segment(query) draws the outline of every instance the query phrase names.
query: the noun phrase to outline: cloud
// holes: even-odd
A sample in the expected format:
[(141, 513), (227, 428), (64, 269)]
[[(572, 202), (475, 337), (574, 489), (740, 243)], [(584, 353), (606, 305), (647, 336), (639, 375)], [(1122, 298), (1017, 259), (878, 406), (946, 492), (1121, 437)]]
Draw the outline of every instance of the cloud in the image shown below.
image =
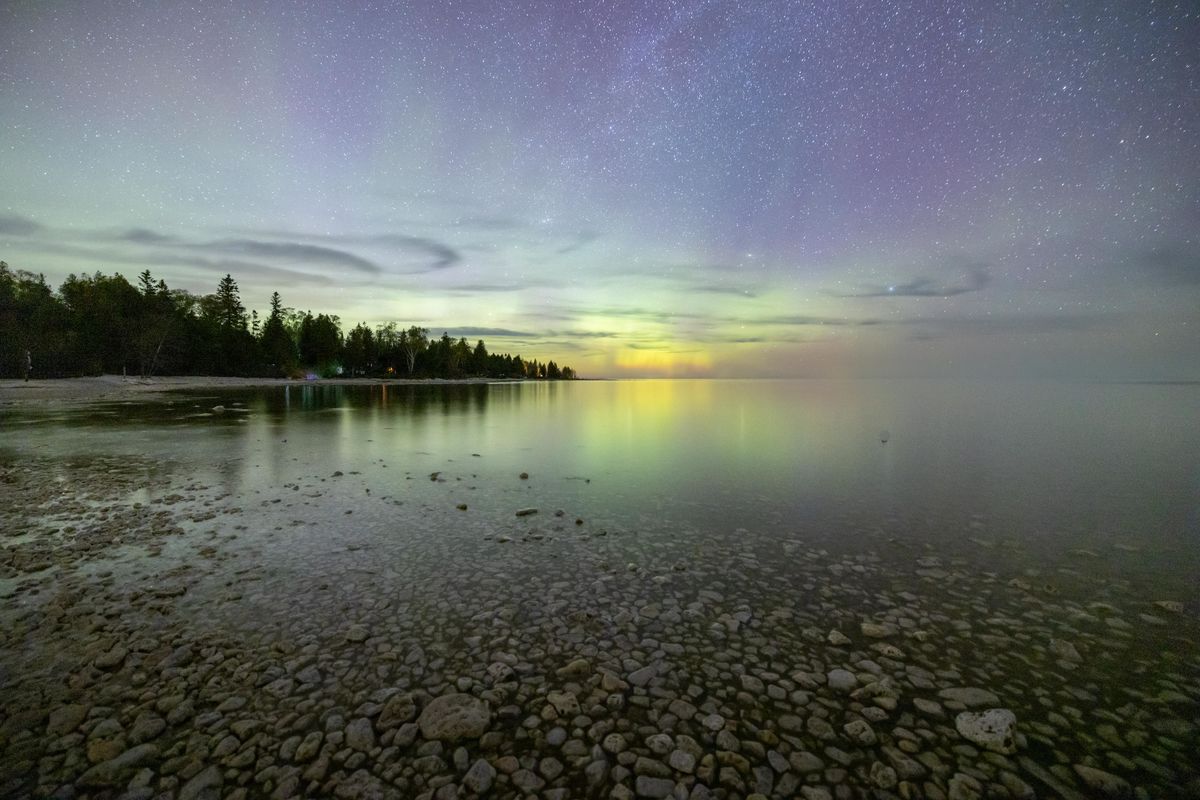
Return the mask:
[(450, 223), (453, 227), (480, 230), (513, 230), (526, 227), (524, 223), (514, 218), (500, 215), (475, 215), (456, 218)]
[(834, 296), (846, 298), (923, 297), (947, 298), (981, 290), (989, 285), (991, 278), (986, 265), (975, 262), (966, 264), (966, 274), (955, 282), (941, 282), (933, 278), (920, 276), (905, 282), (890, 283), (885, 285), (865, 285), (856, 291), (846, 292), (829, 292)]
[(758, 296), (758, 293), (752, 290), (744, 288), (719, 286), (713, 285), (699, 285), (690, 287), (690, 290), (695, 292), (753, 298)]
[(502, 328), (482, 327), (457, 327), (441, 329), (452, 337), (484, 337), (488, 336), (497, 337), (530, 338), (537, 338), (538, 334), (531, 332), (514, 330)]
[(1200, 253), (1177, 246), (1165, 246), (1153, 248), (1143, 253), (1138, 260), (1149, 268), (1150, 274), (1169, 284), (1176, 285), (1200, 285)]
[(881, 320), (871, 318), (857, 319), (842, 317), (825, 317), (809, 315), (781, 315), (756, 319), (752, 321), (756, 324), (796, 326), (839, 326), (852, 327), (871, 326), (881, 324)]
[(489, 283), (469, 283), (467, 284), (457, 284), (445, 287), (445, 291), (451, 292), (474, 293), (499, 293), (520, 291), (528, 287), (528, 285)]
[(177, 237), (144, 228), (131, 228), (119, 234), (116, 238), (122, 241), (126, 241), (140, 244), (157, 245), (175, 244), (178, 240)]
[(883, 324), (921, 327), (915, 338), (931, 339), (943, 335), (981, 334), (986, 335), (1015, 333), (1035, 335), (1049, 333), (1084, 331), (1106, 326), (1118, 320), (1121, 316), (1114, 314), (1010, 314), (966, 317), (921, 317), (890, 320)]
[(274, 242), (246, 239), (229, 239), (191, 246), (198, 249), (230, 253), (255, 257), (299, 262), (308, 264), (344, 267), (359, 272), (372, 275), (378, 274), (381, 270), (376, 264), (347, 251), (296, 242)]
[(45, 229), (41, 224), (29, 218), (14, 214), (0, 214), (0, 235), (33, 236)]
[(599, 235), (593, 232), (585, 232), (578, 233), (573, 241), (556, 249), (555, 252), (558, 255), (566, 255), (580, 250), (599, 238)]
[(316, 274), (267, 265), (251, 261), (218, 257), (214, 258), (179, 250), (152, 250), (133, 257), (126, 251), (93, 244), (76, 244), (54, 241), (39, 241), (34, 248), (39, 252), (65, 256), (94, 264), (103, 264), (127, 268), (135, 261), (139, 268), (158, 268), (172, 266), (196, 269), (217, 274), (232, 273), (240, 280), (252, 276), (292, 283), (303, 282), (325, 286), (335, 284), (334, 280), (326, 275)]
[(357, 241), (367, 244), (387, 246), (420, 251), (431, 258), (428, 270), (439, 270), (454, 266), (462, 261), (462, 256), (459, 250), (443, 242), (426, 237), (401, 234), (380, 234), (360, 237), (336, 237), (346, 241)]

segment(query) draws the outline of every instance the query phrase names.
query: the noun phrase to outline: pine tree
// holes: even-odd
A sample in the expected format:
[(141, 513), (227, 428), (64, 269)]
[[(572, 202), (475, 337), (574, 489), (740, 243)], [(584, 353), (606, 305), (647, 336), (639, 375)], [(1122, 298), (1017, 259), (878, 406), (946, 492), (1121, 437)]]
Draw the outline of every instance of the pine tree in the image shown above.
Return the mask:
[(245, 309), (240, 300), (238, 285), (228, 273), (219, 283), (217, 293), (219, 320), (220, 326), (227, 330), (244, 330), (246, 326), (246, 314)]

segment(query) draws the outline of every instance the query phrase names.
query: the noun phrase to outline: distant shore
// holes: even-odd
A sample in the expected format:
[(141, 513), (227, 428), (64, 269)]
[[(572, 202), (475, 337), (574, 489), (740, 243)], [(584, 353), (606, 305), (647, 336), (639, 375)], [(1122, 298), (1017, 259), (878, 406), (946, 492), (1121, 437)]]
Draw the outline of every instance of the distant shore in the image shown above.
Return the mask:
[(90, 377), (24, 380), (16, 379), (0, 380), (0, 404), (7, 405), (30, 403), (65, 403), (143, 399), (168, 391), (192, 389), (227, 389), (286, 386), (365, 386), (446, 385), (509, 382), (524, 382), (519, 380), (484, 378), (446, 379), (407, 379), (337, 378), (313, 380), (206, 376), (165, 376), (146, 378), (138, 376), (102, 375)]

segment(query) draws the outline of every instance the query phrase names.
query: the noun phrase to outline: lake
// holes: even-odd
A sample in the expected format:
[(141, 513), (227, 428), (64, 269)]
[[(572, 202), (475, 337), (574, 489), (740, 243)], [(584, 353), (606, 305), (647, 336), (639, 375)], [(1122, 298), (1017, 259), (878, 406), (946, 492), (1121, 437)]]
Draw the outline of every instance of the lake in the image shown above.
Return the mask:
[[(0, 794), (71, 787), (94, 796), (130, 786), (148, 796), (245, 790), (243, 795), (514, 796), (749, 796), (857, 796), (865, 790), (923, 796), (1090, 796), (1102, 792), (1178, 796), (1198, 789), (1200, 666), (1196, 615), (1200, 586), (1200, 385), (896, 381), (722, 381), (718, 380), (284, 387), (207, 390), (131, 402), (0, 407), (3, 634), (2, 695)], [(989, 708), (1012, 713), (994, 742), (975, 728)], [(462, 706), (441, 720), (441, 697)]]

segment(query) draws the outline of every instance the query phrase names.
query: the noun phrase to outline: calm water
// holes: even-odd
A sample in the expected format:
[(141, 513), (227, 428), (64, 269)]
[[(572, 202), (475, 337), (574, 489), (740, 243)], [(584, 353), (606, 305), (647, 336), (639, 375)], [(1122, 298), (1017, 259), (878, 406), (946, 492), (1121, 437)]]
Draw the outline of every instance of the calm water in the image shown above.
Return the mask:
[[(844, 550), (883, 538), (991, 559), (999, 569), (1049, 563), (1137, 579), (1152, 575), (1195, 591), (1190, 575), (1200, 558), (1200, 386), (906, 381), (713, 381), (697, 380), (395, 387), (300, 386), (278, 389), (178, 395), (169, 403), (101, 405), (84, 414), (5, 410), (3, 447), (43, 455), (134, 454), (162, 459), (236, 493), (268, 492), (290, 482), (338, 471), (358, 473), (356, 482), (329, 482), (309, 516), (328, 510), (330, 522), (365, 495), (399, 498), (388, 515), (423, 517), (466, 501), (473, 508), (472, 524), (508, 524), (516, 507), (561, 508), (590, 522), (689, 536), (689, 531), (808, 540)], [(358, 524), (379, 524), (378, 512), (363, 508)]]

